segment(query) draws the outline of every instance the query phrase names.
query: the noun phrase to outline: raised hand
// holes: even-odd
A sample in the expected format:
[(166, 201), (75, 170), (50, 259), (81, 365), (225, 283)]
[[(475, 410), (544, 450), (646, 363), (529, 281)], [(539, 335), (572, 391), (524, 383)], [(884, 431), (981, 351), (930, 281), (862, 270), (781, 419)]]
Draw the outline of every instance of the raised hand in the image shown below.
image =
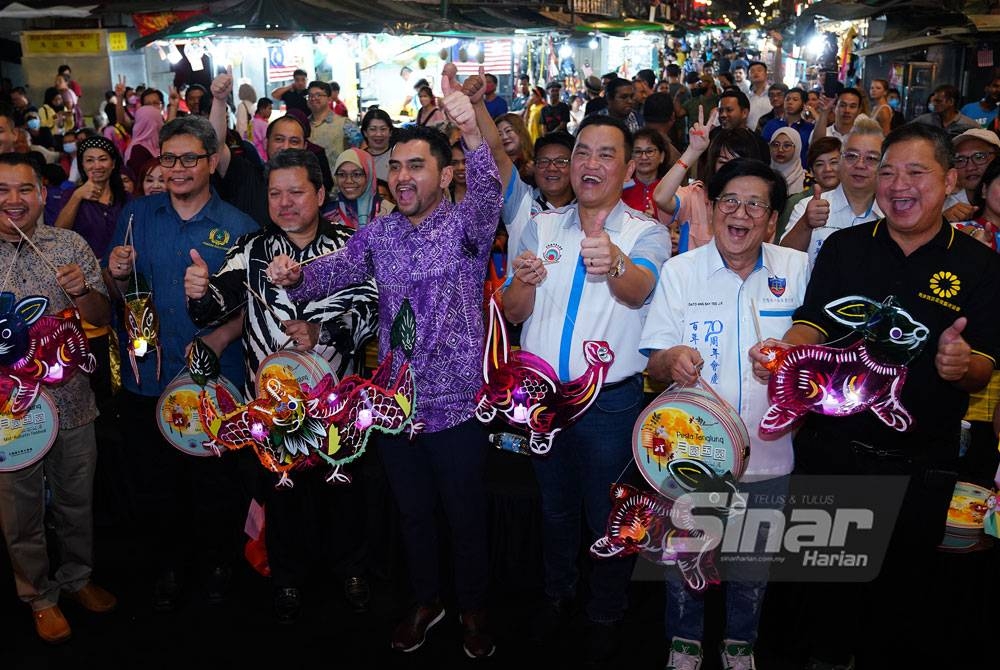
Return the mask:
[(971, 348), (961, 335), (967, 324), (967, 317), (959, 317), (946, 329), (940, 334), (935, 361), (935, 366), (940, 377), (946, 381), (954, 382), (959, 381), (964, 377), (969, 368), (969, 362), (971, 354)]
[(700, 154), (707, 150), (710, 143), (710, 133), (713, 128), (719, 125), (717, 108), (713, 108), (710, 113), (707, 122), (704, 117), (704, 106), (698, 106), (698, 121), (691, 128), (689, 132), (689, 148)]
[(226, 72), (218, 75), (214, 79), (211, 84), (211, 90), (214, 100), (226, 101), (232, 92), (233, 86), (233, 79), (231, 66), (228, 66)]
[(184, 281), (185, 294), (187, 298), (195, 300), (203, 298), (206, 294), (208, 290), (210, 275), (209, 269), (207, 264), (202, 258), (196, 249), (190, 249), (190, 257), (193, 263), (186, 269)]
[(830, 211), (830, 202), (820, 197), (821, 189), (818, 184), (813, 184), (813, 196), (806, 206), (804, 217), (808, 226), (813, 229), (822, 227), (827, 225)]

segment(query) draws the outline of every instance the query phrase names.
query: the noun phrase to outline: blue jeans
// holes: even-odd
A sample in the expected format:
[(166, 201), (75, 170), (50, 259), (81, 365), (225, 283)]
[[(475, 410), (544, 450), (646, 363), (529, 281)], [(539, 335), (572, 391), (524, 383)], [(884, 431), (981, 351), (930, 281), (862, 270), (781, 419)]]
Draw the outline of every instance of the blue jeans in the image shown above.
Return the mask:
[[(558, 434), (549, 455), (532, 459), (542, 498), (545, 590), (549, 599), (565, 599), (574, 597), (578, 578), (577, 562), (580, 550), (581, 511), (585, 512), (588, 531), (587, 546), (605, 533), (611, 509), (610, 486), (619, 480), (632, 459), (631, 435), (634, 424), (643, 406), (642, 376), (636, 375), (615, 388), (602, 390), (589, 410), (572, 426)], [(634, 563), (633, 558), (591, 559), (590, 600), (586, 608), (588, 619), (598, 623), (612, 623), (622, 619), (627, 607), (627, 591)]]
[[(767, 585), (767, 563), (752, 563), (730, 569), (724, 578), (726, 617), (725, 638), (744, 641), (754, 645), (756, 640), (761, 608)], [(666, 579), (666, 623), (667, 638), (676, 637), (702, 641), (704, 636), (704, 602), (705, 592), (698, 593), (689, 589), (678, 573), (672, 572)], [(739, 483), (738, 489), (747, 495), (747, 509), (780, 508), (789, 485), (788, 475), (750, 483)], [(763, 535), (758, 540), (758, 547), (763, 546)], [(717, 555), (715, 565), (722, 567)], [(762, 534), (766, 533), (767, 527), (762, 527)]]

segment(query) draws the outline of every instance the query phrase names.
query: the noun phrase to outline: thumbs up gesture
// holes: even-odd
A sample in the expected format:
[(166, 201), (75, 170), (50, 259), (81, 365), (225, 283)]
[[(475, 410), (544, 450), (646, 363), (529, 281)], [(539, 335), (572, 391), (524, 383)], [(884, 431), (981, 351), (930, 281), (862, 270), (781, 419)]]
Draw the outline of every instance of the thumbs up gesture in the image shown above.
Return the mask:
[(830, 202), (820, 197), (821, 189), (819, 185), (813, 184), (813, 196), (807, 204), (804, 217), (809, 228), (813, 229), (822, 227), (826, 225), (828, 221), (830, 210)]
[(207, 292), (209, 284), (210, 272), (207, 264), (202, 258), (197, 250), (191, 248), (190, 253), (192, 264), (186, 269), (184, 281), (185, 294), (188, 299), (195, 300), (203, 298)]
[[(476, 114), (469, 96), (458, 82), (456, 76), (457, 70), (453, 63), (448, 63), (442, 71), (442, 90), (445, 96), (442, 102), (442, 106), (446, 115), (461, 131), (466, 145), (470, 150), (478, 147), (481, 142), (481, 136), (476, 119)], [(482, 95), (476, 87), (475, 94)]]
[(935, 366), (940, 377), (946, 381), (953, 382), (961, 380), (968, 370), (971, 353), (971, 348), (961, 335), (967, 324), (967, 317), (959, 317), (955, 322), (941, 333), (938, 342), (938, 347), (935, 359)]

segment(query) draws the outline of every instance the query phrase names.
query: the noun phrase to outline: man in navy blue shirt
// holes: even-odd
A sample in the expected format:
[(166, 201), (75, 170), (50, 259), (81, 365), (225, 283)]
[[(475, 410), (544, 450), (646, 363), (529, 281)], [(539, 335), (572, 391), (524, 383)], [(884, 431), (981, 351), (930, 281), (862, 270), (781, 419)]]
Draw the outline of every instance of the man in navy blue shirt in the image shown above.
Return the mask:
[[(158, 339), (163, 368), (158, 375), (156, 350), (137, 359), (138, 380), (128, 365), (122, 365), (123, 391), (120, 397), (121, 430), (128, 442), (127, 456), (128, 488), (134, 495), (134, 507), (148, 535), (142, 547), (159, 569), (152, 605), (159, 610), (173, 610), (179, 596), (186, 550), (195, 547), (202, 553), (201, 564), (207, 581), (209, 602), (223, 601), (231, 574), (231, 562), (238, 554), (244, 506), (231, 453), (218, 458), (194, 458), (166, 444), (157, 427), (156, 406), (160, 394), (186, 367), (185, 348), (198, 334), (220, 354), (223, 375), (241, 389), (243, 374), (239, 345), (224, 347), (221, 343), (238, 339), (237, 334), (223, 332), (226, 327), (239, 329), (243, 313), (237, 311), (230, 322), (207, 335), (198, 329), (187, 314), (183, 281), (187, 265), (200, 256), (213, 272), (220, 267), (230, 246), (242, 235), (260, 229), (252, 219), (221, 200), (208, 184), (218, 162), (219, 142), (208, 119), (193, 115), (172, 120), (160, 130), (160, 160), (168, 192), (134, 200), (121, 213), (106, 264), (106, 282), (120, 303), (137, 271), (148, 283), (159, 322)], [(128, 357), (128, 339), (120, 335), (123, 361)]]

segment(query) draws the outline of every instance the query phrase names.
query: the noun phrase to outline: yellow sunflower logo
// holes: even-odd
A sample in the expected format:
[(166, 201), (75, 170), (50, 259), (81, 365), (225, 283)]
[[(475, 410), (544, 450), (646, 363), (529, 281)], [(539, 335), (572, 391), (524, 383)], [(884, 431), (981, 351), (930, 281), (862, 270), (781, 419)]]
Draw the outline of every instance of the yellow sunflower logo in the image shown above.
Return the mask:
[(959, 278), (951, 272), (947, 271), (941, 271), (934, 274), (931, 278), (929, 284), (931, 290), (936, 296), (947, 299), (954, 297), (959, 292), (961, 285)]

